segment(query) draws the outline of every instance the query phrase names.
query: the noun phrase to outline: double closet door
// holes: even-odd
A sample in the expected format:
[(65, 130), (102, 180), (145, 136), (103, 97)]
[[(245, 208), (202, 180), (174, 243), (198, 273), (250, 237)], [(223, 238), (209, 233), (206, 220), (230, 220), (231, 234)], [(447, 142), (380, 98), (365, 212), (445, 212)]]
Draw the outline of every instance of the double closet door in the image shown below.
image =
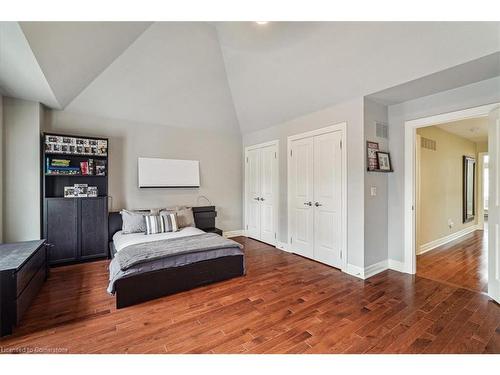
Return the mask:
[(309, 136), (295, 136), (289, 138), (289, 209), (290, 245), (291, 251), (298, 254), (338, 268), (342, 268), (342, 253), (344, 224), (343, 205), (343, 179), (344, 169), (342, 146), (344, 130), (337, 130)]
[(276, 244), (277, 220), (278, 170), (278, 146), (277, 142), (272, 142), (267, 144), (259, 145), (246, 148), (245, 180), (246, 186), (246, 236), (274, 245)]

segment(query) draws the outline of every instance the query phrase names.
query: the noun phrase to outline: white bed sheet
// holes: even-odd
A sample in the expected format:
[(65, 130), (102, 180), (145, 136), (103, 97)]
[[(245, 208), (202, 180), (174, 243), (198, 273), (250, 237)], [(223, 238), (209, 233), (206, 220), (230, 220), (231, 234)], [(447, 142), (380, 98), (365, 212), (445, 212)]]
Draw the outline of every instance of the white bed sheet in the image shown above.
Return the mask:
[(116, 232), (113, 237), (113, 241), (117, 252), (126, 247), (131, 245), (162, 240), (189, 236), (201, 234), (206, 233), (198, 228), (192, 227), (185, 227), (176, 232), (169, 232), (156, 234), (146, 235), (143, 233), (137, 233), (125, 234), (121, 231)]

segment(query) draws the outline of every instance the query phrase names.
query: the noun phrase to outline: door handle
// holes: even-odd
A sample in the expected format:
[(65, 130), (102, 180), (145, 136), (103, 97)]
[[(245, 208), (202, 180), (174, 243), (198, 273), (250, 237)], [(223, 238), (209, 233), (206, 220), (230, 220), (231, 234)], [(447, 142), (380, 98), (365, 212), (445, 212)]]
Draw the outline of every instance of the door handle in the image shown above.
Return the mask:
[(261, 198), (257, 197), (253, 199), (259, 201), (260, 199)]
[(318, 207), (323, 205), (318, 202), (315, 202), (315, 206)]
[(312, 202), (305, 202), (304, 205), (311, 206), (312, 206)]
[(260, 201), (264, 201), (265, 199), (261, 197), (260, 200)]

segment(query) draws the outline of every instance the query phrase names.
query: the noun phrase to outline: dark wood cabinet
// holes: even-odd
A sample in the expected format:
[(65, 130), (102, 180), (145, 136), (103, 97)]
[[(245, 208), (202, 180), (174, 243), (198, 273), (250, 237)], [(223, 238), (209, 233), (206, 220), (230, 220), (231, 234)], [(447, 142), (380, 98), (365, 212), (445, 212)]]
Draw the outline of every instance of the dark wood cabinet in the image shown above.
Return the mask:
[(108, 227), (108, 162), (109, 140), (105, 138), (65, 134), (41, 133), (41, 142), (40, 168), (41, 174), (41, 217), (43, 224), (41, 228), (41, 237), (45, 238), (51, 246), (49, 251), (49, 265), (65, 264), (107, 257), (109, 252), (107, 239)]
[(107, 248), (107, 197), (96, 197), (94, 198), (45, 198), (44, 219), (44, 238), (53, 246), (49, 251), (49, 263), (53, 265), (95, 258), (106, 257), (108, 253)]
[(55, 245), (50, 249), (49, 256), (49, 263), (56, 264), (78, 260), (78, 201), (75, 199), (53, 198), (49, 198), (45, 200), (44, 219), (44, 231), (43, 236), (49, 243)]
[(47, 277), (48, 272), (47, 263), (47, 250), (45, 240), (31, 241), (7, 244), (0, 244), (0, 337), (11, 334), (14, 326), (18, 325), (23, 315), (30, 305), (32, 301), (38, 293)]
[(108, 245), (107, 238), (107, 202), (106, 198), (97, 198), (93, 199), (84, 199), (80, 201), (81, 207), (80, 211), (81, 245), (80, 258), (85, 259), (99, 257), (103, 257), (107, 255), (107, 249)]

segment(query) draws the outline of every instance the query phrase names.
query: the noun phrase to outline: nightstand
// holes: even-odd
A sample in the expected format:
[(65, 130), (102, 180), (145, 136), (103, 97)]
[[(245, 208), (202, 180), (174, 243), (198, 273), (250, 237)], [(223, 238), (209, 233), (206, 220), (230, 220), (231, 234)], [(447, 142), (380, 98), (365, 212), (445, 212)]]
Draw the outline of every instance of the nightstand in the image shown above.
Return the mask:
[(218, 234), (222, 236), (223, 235), (223, 231), (221, 229), (217, 228), (207, 228), (202, 230), (206, 231), (204, 232), (210, 233), (214, 233)]

